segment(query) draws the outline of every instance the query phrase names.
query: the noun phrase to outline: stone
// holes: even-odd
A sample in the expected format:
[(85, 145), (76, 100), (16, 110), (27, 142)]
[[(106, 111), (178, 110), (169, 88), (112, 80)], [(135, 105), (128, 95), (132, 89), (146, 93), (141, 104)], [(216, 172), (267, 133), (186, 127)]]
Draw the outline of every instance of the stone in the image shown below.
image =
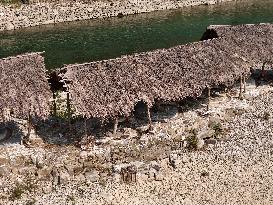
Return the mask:
[(69, 180), (70, 182), (71, 178), (69, 174), (66, 170), (63, 170), (59, 172), (59, 184), (66, 184)]
[(150, 167), (156, 170), (157, 171), (158, 171), (162, 168), (161, 167), (159, 163), (155, 161), (151, 161), (150, 163)]
[(78, 182), (84, 182), (85, 180), (85, 176), (82, 174), (78, 174), (80, 175), (76, 175), (74, 179)]
[(216, 139), (207, 139), (206, 141), (205, 139), (205, 144), (209, 145), (210, 144), (214, 145), (218, 142), (217, 141)]
[(124, 128), (123, 131), (123, 137), (126, 138), (134, 138), (138, 136), (138, 135), (137, 131), (131, 128)]
[(163, 174), (160, 172), (161, 173), (157, 173), (155, 176), (155, 180), (158, 181), (162, 181), (164, 178)]
[(201, 139), (207, 139), (213, 137), (213, 136), (215, 132), (213, 129), (208, 129), (208, 130), (198, 133), (198, 136), (197, 137)]
[(208, 127), (213, 128), (213, 127), (215, 124), (219, 124), (220, 123), (221, 125), (221, 119), (216, 117), (211, 117), (209, 118)]
[(38, 169), (37, 172), (37, 177), (40, 179), (49, 179), (51, 177), (52, 167), (44, 166), (46, 167), (41, 168), (43, 169)]
[(8, 175), (10, 172), (9, 168), (5, 166), (1, 166), (3, 167), (0, 167), (0, 177), (4, 177)]
[(9, 164), (9, 159), (8, 159), (4, 157), (0, 156), (0, 167), (2, 165)]
[(6, 25), (6, 30), (14, 30), (15, 28), (15, 27), (11, 22), (7, 22)]
[(198, 138), (196, 146), (197, 149), (202, 149), (205, 143), (203, 139)]
[(87, 182), (95, 182), (99, 180), (100, 176), (99, 177), (99, 172), (95, 170), (91, 171), (85, 173), (85, 178)]
[(44, 159), (44, 155), (39, 153), (31, 155), (31, 160), (34, 165), (36, 165), (37, 168), (42, 168), (45, 164)]
[(48, 193), (52, 192), (53, 188), (51, 183), (50, 185), (49, 183), (45, 185), (42, 187), (42, 189), (44, 194), (48, 194)]

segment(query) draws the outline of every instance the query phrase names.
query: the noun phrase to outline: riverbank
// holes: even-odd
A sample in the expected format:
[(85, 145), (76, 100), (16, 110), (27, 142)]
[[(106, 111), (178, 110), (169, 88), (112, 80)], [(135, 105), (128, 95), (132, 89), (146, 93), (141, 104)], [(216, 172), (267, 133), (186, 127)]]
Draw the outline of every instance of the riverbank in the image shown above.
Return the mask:
[(209, 5), (226, 2), (235, 0), (176, 0), (178, 1), (170, 0), (120, 0), (116, 1), (92, 1), (89, 3), (79, 2), (57, 3), (35, 3), (27, 5), (24, 4), (20, 5), (0, 5), (0, 31), (11, 30), (48, 24), (54, 24), (62, 22), (66, 22), (91, 19), (114, 17), (116, 16), (121, 17), (127, 15), (136, 14), (169, 9), (176, 9), (189, 6), (205, 5)]
[[(272, 86), (265, 85), (257, 88), (253, 82), (248, 82), (244, 100), (238, 99), (239, 87), (235, 88), (228, 93), (219, 93), (210, 101), (210, 111), (206, 113), (206, 106), (199, 102), (191, 102), (182, 106), (188, 111), (180, 112), (174, 107), (168, 108), (166, 113), (161, 111), (151, 116), (156, 116), (153, 123), (154, 129), (147, 133), (141, 132), (142, 126), (136, 129), (121, 127), (116, 136), (109, 135), (98, 139), (92, 145), (92, 138), (79, 148), (69, 145), (73, 133), (64, 131), (68, 129), (62, 125), (52, 130), (45, 126), (43, 132), (39, 129), (38, 133), (46, 135), (47, 143), (43, 143), (38, 137), (33, 139), (37, 144), (32, 148), (27, 148), (15, 142), (0, 145), (0, 204), (83, 204), (195, 204), (272, 204), (272, 158), (272, 101), (273, 93)], [(133, 168), (132, 172), (136, 174), (136, 180), (132, 177), (124, 177), (123, 169), (128, 167)], [(198, 141), (188, 140), (196, 135)], [(56, 140), (64, 144), (58, 147)]]

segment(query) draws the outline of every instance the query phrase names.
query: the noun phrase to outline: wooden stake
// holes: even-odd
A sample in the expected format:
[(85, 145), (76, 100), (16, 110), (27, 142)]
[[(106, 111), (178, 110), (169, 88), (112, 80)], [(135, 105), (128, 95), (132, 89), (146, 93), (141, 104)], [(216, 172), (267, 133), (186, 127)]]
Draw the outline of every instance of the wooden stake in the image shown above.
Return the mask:
[(240, 77), (240, 90), (239, 97), (241, 100), (242, 96), (242, 74)]
[(243, 80), (244, 88), (243, 92), (246, 93), (246, 78), (247, 77), (243, 76)]
[(53, 92), (53, 115), (56, 116), (57, 116), (57, 111), (56, 98), (55, 92)]
[(84, 121), (84, 125), (85, 137), (87, 137), (87, 118), (85, 116)]
[(207, 111), (209, 111), (210, 104), (211, 92), (211, 88), (208, 87), (208, 98)]
[(69, 92), (67, 92), (67, 112), (68, 118), (69, 128), (71, 131), (71, 114), (70, 99)]
[(114, 121), (114, 125), (113, 132), (114, 136), (117, 132), (118, 126), (118, 117), (116, 117)]
[(24, 137), (22, 141), (23, 141), (23, 144), (27, 144), (30, 138), (31, 126), (31, 118), (30, 111), (28, 112), (27, 127), (27, 136)]
[(4, 126), (6, 126), (6, 117), (3, 110), (1, 110), (2, 117)]
[(150, 109), (148, 105), (147, 106), (147, 116), (149, 125), (149, 129), (153, 128), (152, 127), (152, 122), (151, 118)]

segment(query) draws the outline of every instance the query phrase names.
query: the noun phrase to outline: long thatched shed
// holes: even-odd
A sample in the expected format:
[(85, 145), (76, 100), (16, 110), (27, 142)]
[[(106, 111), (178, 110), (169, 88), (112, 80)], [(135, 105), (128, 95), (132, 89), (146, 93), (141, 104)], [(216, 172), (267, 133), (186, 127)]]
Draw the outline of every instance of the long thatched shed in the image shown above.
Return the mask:
[(117, 116), (129, 116), (137, 102), (142, 101), (146, 102), (149, 107), (153, 105), (155, 101), (178, 101), (188, 97), (196, 97), (200, 96), (203, 90), (218, 85), (231, 85), (243, 76), (250, 74), (250, 68), (262, 63), (266, 60), (272, 59), (273, 55), (273, 38), (272, 25), (265, 26), (261, 25), (253, 26), (240, 26), (227, 29), (230, 33), (226, 32), (226, 34), (211, 40), (207, 40), (166, 49), (157, 50), (150, 52), (137, 54), (114, 59), (83, 64), (70, 65), (66, 66), (67, 72), (61, 76), (67, 82), (74, 106), (80, 114), (87, 117), (110, 118), (114, 118)]
[(117, 116), (127, 116), (131, 114), (137, 102), (142, 101), (146, 102), (150, 108), (156, 100), (165, 101), (176, 101), (181, 100), (187, 97), (199, 97), (205, 88), (220, 84), (229, 85), (239, 78), (244, 73), (249, 73), (249, 66), (246, 60), (229, 50), (221, 50), (215, 42), (215, 40), (190, 44), (183, 46), (178, 46), (173, 48), (157, 50), (152, 52), (144, 53), (120, 57), (122, 58), (77, 65), (70, 65), (66, 67), (67, 71), (63, 76), (64, 80), (69, 83), (68, 86), (74, 106), (79, 113), (87, 117), (110, 118)]
[(50, 112), (50, 106), (49, 102), (52, 95), (46, 76), (46, 70), (44, 64), (44, 58), (38, 53), (30, 53), (26, 54), (8, 58), (0, 59), (0, 93), (0, 121), (4, 121), (4, 117), (2, 113), (6, 110), (10, 110), (15, 118), (27, 119), (29, 115), (36, 116), (40, 118), (46, 118)]

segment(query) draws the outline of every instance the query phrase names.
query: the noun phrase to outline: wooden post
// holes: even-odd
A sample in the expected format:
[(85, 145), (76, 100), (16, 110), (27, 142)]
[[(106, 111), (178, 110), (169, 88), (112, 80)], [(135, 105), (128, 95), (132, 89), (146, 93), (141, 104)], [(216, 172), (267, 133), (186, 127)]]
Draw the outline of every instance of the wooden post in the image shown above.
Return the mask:
[(69, 92), (67, 92), (67, 116), (68, 114), (67, 118), (68, 117), (69, 128), (71, 131), (71, 114), (70, 99)]
[(22, 140), (22, 144), (28, 145), (26, 144), (29, 142), (31, 129), (31, 120), (30, 109), (28, 113), (27, 126), (27, 136), (24, 136)]
[(240, 90), (239, 97), (241, 100), (242, 96), (242, 75), (241, 73), (240, 80)]
[(87, 119), (88, 118), (84, 117), (84, 127), (85, 137), (87, 137)]
[(6, 127), (6, 117), (4, 113), (4, 110), (1, 110), (2, 117), (4, 126)]
[(208, 87), (208, 100), (207, 107), (207, 111), (209, 111), (210, 104), (211, 92), (211, 88)]
[(244, 74), (243, 78), (243, 82), (244, 86), (243, 92), (246, 93), (246, 78)]
[(152, 127), (152, 122), (151, 118), (150, 109), (148, 105), (147, 106), (147, 116), (149, 125), (149, 129), (153, 128)]
[(114, 125), (113, 132), (114, 136), (117, 132), (118, 126), (118, 118), (117, 116), (114, 120)]
[(53, 92), (53, 115), (56, 116), (57, 116), (57, 111), (56, 98), (55, 92)]

